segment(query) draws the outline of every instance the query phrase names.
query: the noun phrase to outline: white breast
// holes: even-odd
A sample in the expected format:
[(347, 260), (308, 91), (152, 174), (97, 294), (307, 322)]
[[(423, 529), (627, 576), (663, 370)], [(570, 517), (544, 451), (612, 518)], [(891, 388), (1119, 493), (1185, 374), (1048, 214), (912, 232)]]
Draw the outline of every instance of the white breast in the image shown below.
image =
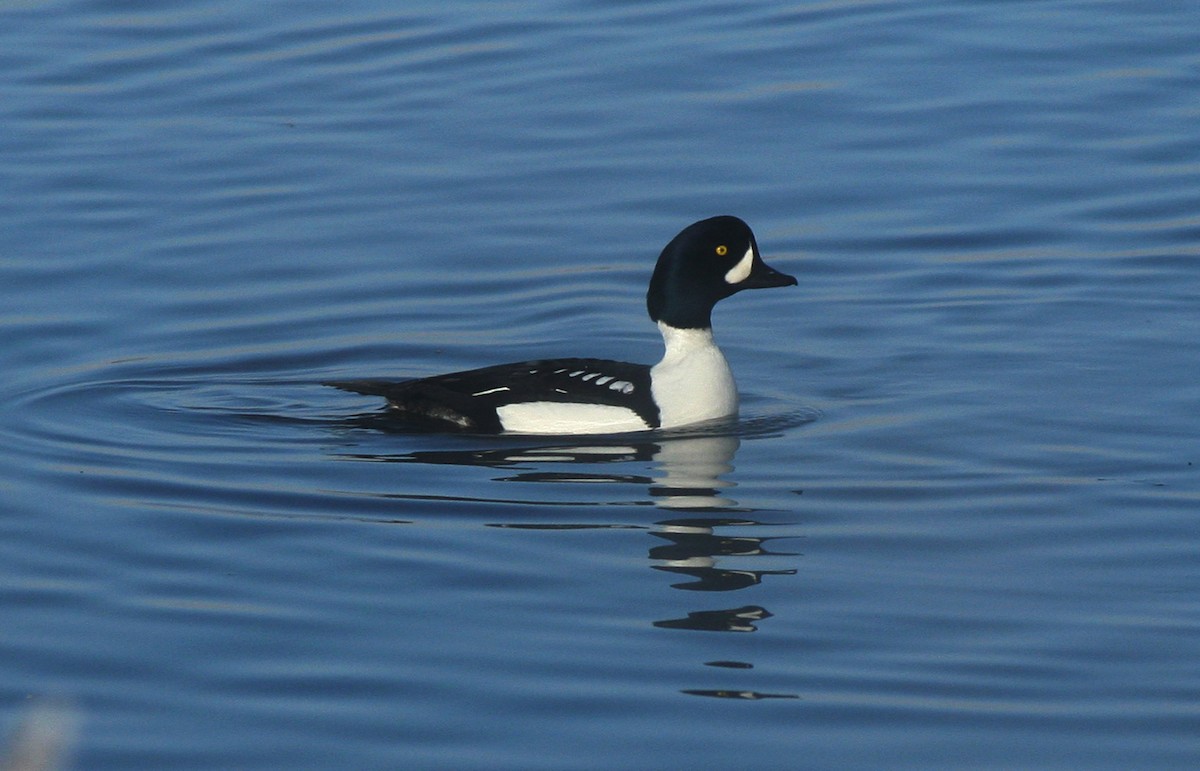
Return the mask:
[(660, 410), (662, 428), (670, 428), (737, 414), (738, 400), (736, 385), (726, 360), (715, 343), (710, 329), (678, 329), (659, 321), (666, 349), (663, 359), (651, 369), (652, 394)]

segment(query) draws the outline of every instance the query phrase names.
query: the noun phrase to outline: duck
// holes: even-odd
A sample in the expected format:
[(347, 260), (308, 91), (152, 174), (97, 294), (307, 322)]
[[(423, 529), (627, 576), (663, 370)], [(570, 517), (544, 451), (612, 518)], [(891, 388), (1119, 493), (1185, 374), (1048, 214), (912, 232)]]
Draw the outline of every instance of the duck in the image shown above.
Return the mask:
[(743, 290), (795, 286), (798, 280), (765, 264), (752, 229), (738, 216), (720, 215), (698, 221), (682, 229), (661, 251), (649, 282), (645, 303), (650, 319), (657, 324), (663, 338), (664, 354), (658, 364), (650, 365), (596, 358), (535, 359), (403, 381), (359, 380), (326, 383), (342, 390), (386, 399), (387, 415), (421, 427), (460, 432), (552, 435), (613, 434), (673, 429), (735, 418), (740, 403), (733, 374), (713, 335), (711, 315), (715, 304)]

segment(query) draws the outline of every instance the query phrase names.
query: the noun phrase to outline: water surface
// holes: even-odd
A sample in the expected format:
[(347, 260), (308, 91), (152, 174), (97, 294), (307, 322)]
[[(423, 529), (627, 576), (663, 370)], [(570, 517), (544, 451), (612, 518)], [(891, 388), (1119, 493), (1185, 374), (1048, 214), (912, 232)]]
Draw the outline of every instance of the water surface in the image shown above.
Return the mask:
[[(40, 703), (68, 714), (68, 768), (1194, 768), (1200, 759), (1200, 561), (1197, 556), (1200, 317), (1200, 14), (1185, 2), (995, 3), (431, 3), (207, 3), (23, 2), (0, 11), (0, 297), (0, 609), (0, 731), (10, 732)], [(564, 440), (412, 433), (379, 420), (377, 402), (320, 386), (329, 379), (417, 376), (526, 358), (582, 355), (654, 362), (661, 348), (642, 299), (657, 251), (686, 223), (723, 212), (748, 220), (769, 263), (800, 278), (800, 287), (735, 296), (716, 311), (716, 331), (744, 393), (741, 420), (728, 430)]]

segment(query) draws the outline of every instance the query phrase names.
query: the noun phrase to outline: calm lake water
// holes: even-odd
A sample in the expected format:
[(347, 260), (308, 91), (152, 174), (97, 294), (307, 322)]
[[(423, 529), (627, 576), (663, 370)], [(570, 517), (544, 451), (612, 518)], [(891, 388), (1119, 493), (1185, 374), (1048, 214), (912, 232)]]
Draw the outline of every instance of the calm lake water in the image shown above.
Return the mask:
[[(21, 2), (0, 9), (0, 665), (0, 744), (13, 745), (21, 721), (47, 708), (63, 725), (61, 767), (83, 769), (1200, 768), (1200, 13), (1196, 2), (532, 2)], [(662, 351), (642, 298), (658, 250), (688, 222), (725, 212), (748, 220), (769, 263), (800, 278), (800, 287), (736, 296), (716, 311), (716, 331), (743, 390), (743, 417), (733, 432), (571, 440), (411, 434), (379, 420), (377, 401), (320, 386), (327, 379), (417, 376), (532, 357), (590, 355), (653, 363)]]

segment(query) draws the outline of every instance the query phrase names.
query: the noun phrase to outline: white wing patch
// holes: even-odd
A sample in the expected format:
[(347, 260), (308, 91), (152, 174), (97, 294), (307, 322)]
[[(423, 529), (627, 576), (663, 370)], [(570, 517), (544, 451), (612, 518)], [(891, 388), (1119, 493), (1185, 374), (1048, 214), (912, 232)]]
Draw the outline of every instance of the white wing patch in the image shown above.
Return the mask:
[(747, 250), (744, 256), (725, 274), (724, 279), (728, 284), (736, 284), (741, 282), (748, 278), (753, 269), (753, 246), (747, 248)]
[[(554, 370), (554, 374), (565, 374), (569, 378), (577, 378), (584, 382), (590, 382), (594, 380), (594, 384), (600, 386), (606, 385), (611, 390), (627, 395), (633, 393), (635, 387), (631, 382), (617, 379), (609, 375), (602, 375), (602, 373), (580, 369), (569, 372), (569, 368), (564, 367)], [(487, 394), (503, 390), (508, 390), (506, 386), (472, 394), (476, 396)], [(560, 388), (554, 388), (556, 392), (564, 394), (568, 392)], [(530, 370), (530, 374), (535, 374), (537, 370)]]
[(632, 410), (619, 406), (584, 403), (542, 402), (510, 403), (496, 408), (503, 430), (510, 432), (548, 434), (597, 434), (647, 430), (651, 427)]
[(471, 394), (473, 397), (477, 397), (494, 393), (502, 392), (510, 390), (508, 386), (501, 386), (477, 392)]

